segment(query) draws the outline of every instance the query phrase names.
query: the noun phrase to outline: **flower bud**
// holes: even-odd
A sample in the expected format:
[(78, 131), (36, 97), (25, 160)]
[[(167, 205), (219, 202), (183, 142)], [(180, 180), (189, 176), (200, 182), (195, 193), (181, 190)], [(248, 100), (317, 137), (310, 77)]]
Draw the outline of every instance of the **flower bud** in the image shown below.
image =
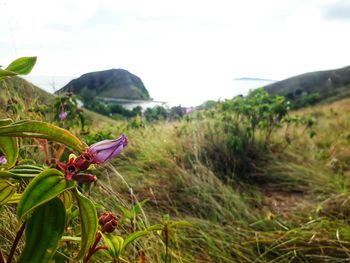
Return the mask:
[(101, 227), (101, 231), (104, 232), (110, 233), (114, 231), (116, 229), (118, 222), (118, 217), (111, 212), (105, 212), (101, 214), (99, 218), (99, 223)]
[(117, 221), (113, 220), (108, 222), (103, 226), (103, 232), (111, 233), (112, 232), (116, 229), (117, 225)]

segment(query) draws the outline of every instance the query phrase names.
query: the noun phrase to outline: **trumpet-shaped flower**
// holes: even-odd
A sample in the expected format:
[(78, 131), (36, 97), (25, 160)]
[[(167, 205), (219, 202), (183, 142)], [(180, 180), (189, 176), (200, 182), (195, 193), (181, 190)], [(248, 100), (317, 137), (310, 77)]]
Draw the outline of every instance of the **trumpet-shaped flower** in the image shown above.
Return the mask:
[(105, 162), (119, 154), (128, 143), (128, 139), (124, 134), (120, 138), (113, 140), (105, 140), (94, 144), (90, 146), (87, 150), (77, 157), (74, 155), (70, 155), (68, 163), (63, 163), (56, 160), (52, 160), (56, 165), (65, 172), (65, 177), (67, 181), (75, 180), (81, 183), (90, 183), (96, 181), (96, 176), (90, 174), (80, 173), (89, 169), (95, 164), (101, 164)]
[(101, 164), (107, 161), (116, 156), (126, 147), (128, 143), (128, 138), (124, 135), (121, 136), (121, 137), (115, 140), (106, 140), (99, 142), (96, 143), (90, 146), (87, 151), (87, 155), (91, 158), (90, 162), (96, 164)]

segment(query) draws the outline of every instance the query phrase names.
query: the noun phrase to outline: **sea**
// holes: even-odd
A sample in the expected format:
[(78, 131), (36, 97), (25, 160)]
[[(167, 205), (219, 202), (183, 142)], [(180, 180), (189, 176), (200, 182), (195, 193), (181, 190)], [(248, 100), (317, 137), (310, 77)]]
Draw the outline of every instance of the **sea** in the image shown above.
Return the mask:
[[(140, 106), (144, 109), (149, 107), (153, 107), (157, 105), (168, 107), (178, 106), (189, 107), (194, 107), (212, 99), (216, 101), (221, 100), (230, 99), (238, 95), (247, 95), (249, 91), (275, 82), (274, 80), (255, 78), (231, 78), (233, 79), (225, 82), (227, 83), (219, 83), (214, 88), (200, 89), (197, 92), (195, 88), (190, 90), (181, 91), (181, 89), (176, 90), (172, 89), (168, 91), (164, 92), (164, 90), (158, 92), (147, 87), (151, 96), (154, 100), (150, 101), (136, 101), (120, 100), (118, 103), (131, 110), (133, 107)], [(53, 93), (64, 86), (75, 77), (67, 76), (40, 76), (30, 75), (25, 77), (25, 79), (42, 89), (50, 93)]]

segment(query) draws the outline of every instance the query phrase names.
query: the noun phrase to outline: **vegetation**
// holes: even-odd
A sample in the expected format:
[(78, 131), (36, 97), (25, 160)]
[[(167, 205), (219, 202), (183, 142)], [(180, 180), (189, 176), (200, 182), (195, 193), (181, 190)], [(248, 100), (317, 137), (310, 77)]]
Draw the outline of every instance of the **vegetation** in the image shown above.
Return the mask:
[[(67, 92), (72, 92), (78, 95), (91, 94), (91, 98), (98, 96), (102, 98), (106, 98), (140, 100), (149, 100), (150, 96), (141, 79), (137, 76), (125, 70), (121, 69), (111, 69), (109, 70), (94, 72), (87, 73), (78, 78), (71, 81), (65, 86), (57, 92), (59, 94)], [(90, 101), (84, 101), (85, 104)]]
[[(346, 99), (331, 104), (315, 106), (290, 112), (291, 106), (285, 98), (268, 94), (259, 88), (247, 96), (221, 102), (211, 102), (183, 118), (171, 122), (161, 117), (147, 120), (145, 116), (137, 115), (131, 122), (127, 120), (115, 121), (86, 111), (82, 113), (86, 119), (86, 128), (83, 134), (77, 116), (67, 114), (66, 119), (57, 119), (57, 109), (47, 108), (48, 114), (35, 113), (29, 109), (45, 105), (37, 101), (29, 107), (23, 107), (22, 100), (18, 102), (25, 112), (2, 109), (2, 115), (17, 121), (2, 120), (0, 129), (1, 155), (5, 155), (8, 163), (1, 165), (0, 204), (0, 246), (3, 262), (12, 258), (22, 263), (39, 257), (39, 251), (44, 252), (46, 263), (50, 258), (57, 262), (79, 261), (86, 262), (167, 262), (343, 262), (349, 259), (349, 204), (350, 141), (349, 137), (350, 100)], [(118, 150), (118, 157), (107, 160), (95, 152), (94, 169), (87, 169), (86, 154), (95, 151), (107, 142), (109, 147), (102, 147), (104, 151)], [(55, 117), (48, 121), (67, 127), (69, 132), (47, 122), (21, 121), (28, 116), (40, 119)], [(58, 109), (65, 103), (63, 110), (75, 112), (75, 104), (70, 105), (61, 97), (56, 97)], [(46, 228), (39, 243), (33, 233), (43, 233)], [(59, 187), (46, 191), (56, 180)], [(122, 133), (128, 136), (128, 146), (123, 136), (115, 140)], [(71, 172), (71, 164), (80, 171)], [(158, 108), (156, 116), (161, 116), (162, 110)], [(45, 215), (53, 213), (58, 215), (53, 218)], [(25, 227), (24, 238), (19, 238)]]
[(306, 73), (270, 84), (264, 87), (271, 95), (279, 95), (287, 97), (289, 100), (296, 101), (295, 105), (298, 108), (314, 104), (320, 101), (328, 102), (337, 100), (344, 98), (349, 97), (350, 93), (350, 66), (342, 68), (331, 70)]

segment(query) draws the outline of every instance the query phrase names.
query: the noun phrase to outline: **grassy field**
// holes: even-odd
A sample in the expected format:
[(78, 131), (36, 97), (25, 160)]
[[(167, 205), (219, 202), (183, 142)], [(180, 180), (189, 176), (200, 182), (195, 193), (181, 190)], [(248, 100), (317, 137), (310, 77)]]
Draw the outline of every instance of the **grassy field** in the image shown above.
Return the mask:
[[(255, 148), (249, 149), (249, 155), (233, 154), (227, 143), (228, 132), (217, 121), (217, 117), (205, 111), (194, 113), (180, 122), (165, 122), (147, 125), (142, 128), (130, 128), (127, 122), (118, 122), (94, 113), (86, 112), (90, 132), (109, 131), (116, 137), (123, 133), (129, 137), (129, 144), (120, 157), (98, 169), (98, 181), (88, 189), (88, 193), (95, 201), (98, 208), (113, 211), (124, 220), (121, 207), (130, 208), (139, 201), (148, 200), (138, 214), (118, 231), (122, 234), (128, 232), (128, 227), (141, 229), (156, 223), (161, 223), (164, 215), (168, 213), (173, 221), (186, 220), (192, 227), (179, 228), (168, 244), (171, 262), (347, 262), (350, 257), (349, 199), (350, 173), (350, 98), (328, 104), (316, 106), (292, 112), (291, 116), (305, 116), (312, 121), (310, 125), (300, 124), (285, 124), (273, 132), (268, 149), (259, 147), (259, 133)], [(144, 253), (146, 262), (164, 262), (165, 241), (160, 233), (154, 233), (138, 240), (128, 251), (128, 262), (138, 262), (140, 250)], [(2, 206), (0, 216), (0, 247), (7, 252), (18, 226), (13, 214), (14, 206)], [(102, 252), (92, 259), (96, 262), (106, 262)]]
[[(238, 177), (234, 172), (234, 165), (224, 141), (225, 135), (215, 130), (215, 125), (207, 118), (178, 123), (163, 123), (140, 129), (129, 130), (118, 124), (111, 130), (115, 133), (125, 132), (131, 141), (122, 157), (102, 171), (97, 185), (90, 193), (105, 206), (118, 212), (118, 204), (122, 203), (130, 206), (136, 200), (149, 199), (144, 208), (147, 221), (160, 222), (163, 213), (169, 213), (171, 218), (190, 222), (194, 226), (180, 231), (172, 248), (174, 262), (343, 262), (348, 260), (350, 251), (348, 218), (349, 210), (349, 168), (350, 162), (349, 137), (350, 100), (346, 99), (332, 104), (313, 107), (291, 113), (295, 115), (312, 117), (315, 123), (312, 128), (307, 128), (303, 125), (284, 126), (273, 134), (270, 151), (258, 153), (250, 162), (250, 171)], [(150, 262), (160, 262), (158, 250), (147, 242), (143, 248)], [(310, 138), (311, 131), (317, 134)]]

